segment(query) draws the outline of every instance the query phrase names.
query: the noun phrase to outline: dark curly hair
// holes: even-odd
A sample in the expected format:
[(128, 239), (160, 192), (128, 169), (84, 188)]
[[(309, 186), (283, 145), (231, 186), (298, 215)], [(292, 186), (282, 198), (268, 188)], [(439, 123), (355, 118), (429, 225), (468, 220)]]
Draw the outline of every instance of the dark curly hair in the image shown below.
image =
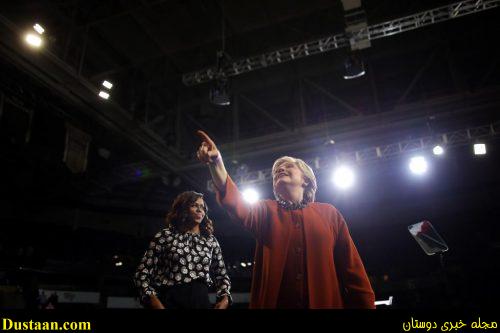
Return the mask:
[[(169, 228), (171, 226), (180, 232), (185, 232), (189, 229), (188, 220), (190, 206), (195, 203), (197, 199), (202, 198), (203, 200), (203, 194), (193, 191), (187, 191), (178, 195), (175, 199), (166, 217), (166, 224)], [(208, 206), (204, 200), (205, 215), (200, 225), (200, 232), (203, 236), (207, 237), (212, 235), (214, 231), (213, 223), (208, 216)]]

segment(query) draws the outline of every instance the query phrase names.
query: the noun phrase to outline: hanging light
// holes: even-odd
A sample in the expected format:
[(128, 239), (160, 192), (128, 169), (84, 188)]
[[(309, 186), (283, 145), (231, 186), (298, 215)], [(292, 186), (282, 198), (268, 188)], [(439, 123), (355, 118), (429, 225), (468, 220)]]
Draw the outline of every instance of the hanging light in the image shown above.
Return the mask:
[(228, 80), (223, 70), (224, 64), (224, 59), (225, 55), (223, 51), (217, 51), (217, 67), (215, 77), (215, 81), (213, 85), (210, 90), (209, 95), (210, 102), (215, 105), (222, 106), (226, 106), (230, 105), (230, 97), (229, 93)]
[(363, 61), (356, 55), (354, 53), (350, 53), (346, 59), (344, 63), (345, 70), (343, 75), (344, 79), (348, 80), (349, 79), (354, 79), (362, 76), (365, 74), (365, 70)]

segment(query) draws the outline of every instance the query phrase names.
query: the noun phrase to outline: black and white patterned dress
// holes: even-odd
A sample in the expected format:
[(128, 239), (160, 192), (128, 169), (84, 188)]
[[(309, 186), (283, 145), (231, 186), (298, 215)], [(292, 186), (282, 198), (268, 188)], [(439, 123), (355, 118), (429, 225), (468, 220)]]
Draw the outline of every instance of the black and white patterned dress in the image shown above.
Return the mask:
[(214, 236), (205, 237), (199, 234), (191, 233), (181, 233), (171, 226), (157, 233), (151, 242), (140, 263), (135, 274), (134, 279), (142, 301), (150, 295), (157, 295), (158, 288), (172, 286), (190, 282), (196, 279), (204, 280), (209, 287), (215, 284), (217, 301), (226, 294), (231, 301), (230, 288), (230, 280), (223, 259), (220, 245)]

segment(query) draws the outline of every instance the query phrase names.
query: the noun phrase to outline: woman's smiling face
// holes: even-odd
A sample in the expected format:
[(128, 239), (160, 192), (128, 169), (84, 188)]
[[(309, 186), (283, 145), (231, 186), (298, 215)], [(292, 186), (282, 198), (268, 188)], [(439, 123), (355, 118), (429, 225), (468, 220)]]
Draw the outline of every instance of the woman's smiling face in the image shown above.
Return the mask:
[(206, 210), (205, 205), (203, 198), (199, 197), (195, 202), (190, 205), (189, 210), (189, 219), (197, 224), (200, 224), (203, 220), (206, 214)]
[(275, 187), (278, 188), (283, 185), (295, 185), (302, 186), (304, 183), (304, 176), (302, 172), (296, 164), (292, 162), (286, 161), (277, 166), (274, 171), (273, 176), (273, 182)]

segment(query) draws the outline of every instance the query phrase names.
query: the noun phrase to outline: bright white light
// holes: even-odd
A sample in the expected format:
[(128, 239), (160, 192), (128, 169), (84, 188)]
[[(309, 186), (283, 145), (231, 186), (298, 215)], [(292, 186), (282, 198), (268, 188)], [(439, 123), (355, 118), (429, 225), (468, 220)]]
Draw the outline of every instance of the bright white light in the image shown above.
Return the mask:
[(105, 87), (105, 88), (110, 89), (113, 87), (113, 84), (110, 82), (106, 80), (101, 84)]
[(253, 264), (251, 262), (247, 262), (247, 266), (251, 266)]
[(486, 145), (482, 143), (477, 143), (479, 144), (474, 144), (474, 154), (477, 155), (485, 155), (486, 153)]
[(246, 267), (247, 266), (246, 263), (242, 262), (241, 263), (240, 265), (243, 267)]
[(109, 93), (102, 91), (100, 91), (99, 94), (100, 97), (107, 100), (109, 97), (110, 96)]
[(444, 150), (442, 146), (438, 145), (436, 145), (433, 149), (433, 154), (436, 155), (440, 155), (444, 154)]
[(33, 26), (33, 27), (35, 31), (39, 33), (41, 36), (44, 33), (45, 29), (37, 23)]
[(37, 35), (32, 33), (28, 33), (25, 37), (25, 40), (30, 46), (39, 48), (42, 44), (42, 39), (41, 37)]
[(120, 262), (116, 262), (115, 265), (115, 266), (119, 267), (117, 266), (122, 266), (123, 264), (121, 261)]
[(422, 156), (415, 156), (417, 157), (412, 157), (410, 160), (409, 167), (411, 171), (415, 174), (419, 175), (423, 174), (427, 171), (428, 167), (428, 165), (426, 159)]
[(377, 301), (376, 300), (375, 305), (388, 305), (388, 306), (392, 305), (393, 300), (393, 296), (390, 296), (389, 299), (385, 300)]
[(247, 189), (243, 191), (243, 197), (245, 201), (251, 204), (252, 204), (258, 201), (259, 199), (259, 195), (257, 191), (253, 189)]
[(342, 189), (346, 189), (350, 187), (354, 184), (355, 179), (355, 175), (353, 171), (349, 168), (345, 166), (342, 166), (335, 170), (333, 174), (333, 181), (336, 186)]

